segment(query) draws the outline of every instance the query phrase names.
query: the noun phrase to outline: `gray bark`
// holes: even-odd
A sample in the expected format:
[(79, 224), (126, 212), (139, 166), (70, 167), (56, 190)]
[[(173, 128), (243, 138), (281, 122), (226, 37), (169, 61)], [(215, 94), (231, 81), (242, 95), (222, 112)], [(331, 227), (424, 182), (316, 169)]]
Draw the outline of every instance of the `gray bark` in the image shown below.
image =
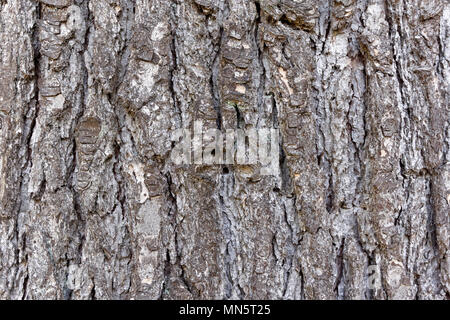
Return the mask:
[[(177, 0), (0, 0), (0, 249), (0, 299), (446, 299), (450, 298), (449, 214), (450, 196), (449, 131), (450, 55), (450, 1), (444, 0)], [(169, 156), (174, 146), (170, 133), (179, 128), (192, 128), (195, 120), (202, 120), (208, 128), (230, 129), (277, 128), (282, 137), (278, 175), (261, 175), (259, 165), (175, 165)], [(380, 282), (373, 288), (374, 265)]]

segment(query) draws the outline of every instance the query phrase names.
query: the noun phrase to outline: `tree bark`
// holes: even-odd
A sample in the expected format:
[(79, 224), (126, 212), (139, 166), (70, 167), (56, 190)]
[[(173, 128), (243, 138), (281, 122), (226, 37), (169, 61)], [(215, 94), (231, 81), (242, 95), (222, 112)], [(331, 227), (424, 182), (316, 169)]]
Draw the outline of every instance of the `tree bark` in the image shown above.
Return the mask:
[[(450, 244), (449, 235), (450, 175), (449, 159), (450, 1), (441, 0), (0, 0), (0, 150), (0, 299), (450, 299)], [(271, 128), (279, 130), (281, 137), (277, 175), (262, 175), (261, 166), (232, 163), (223, 165), (175, 165), (170, 156), (175, 144), (170, 134), (179, 128), (191, 129), (201, 119), (205, 127), (222, 130)]]

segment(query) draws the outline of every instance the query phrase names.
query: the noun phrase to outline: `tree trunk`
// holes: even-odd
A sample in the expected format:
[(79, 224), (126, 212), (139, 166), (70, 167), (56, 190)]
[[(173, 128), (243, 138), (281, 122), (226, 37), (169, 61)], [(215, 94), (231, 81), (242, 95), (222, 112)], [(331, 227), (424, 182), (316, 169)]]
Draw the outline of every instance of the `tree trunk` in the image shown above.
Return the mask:
[[(442, 0), (17, 0), (0, 0), (0, 147), (0, 299), (448, 299), (450, 295), (450, 244), (449, 235), (450, 173), (449, 159), (450, 1)], [(271, 174), (262, 174), (263, 164), (221, 163), (209, 166), (200, 162), (176, 164), (171, 155), (177, 144), (171, 133), (181, 128), (192, 130), (199, 120), (205, 129), (233, 130), (272, 129), (280, 133), (279, 160)]]

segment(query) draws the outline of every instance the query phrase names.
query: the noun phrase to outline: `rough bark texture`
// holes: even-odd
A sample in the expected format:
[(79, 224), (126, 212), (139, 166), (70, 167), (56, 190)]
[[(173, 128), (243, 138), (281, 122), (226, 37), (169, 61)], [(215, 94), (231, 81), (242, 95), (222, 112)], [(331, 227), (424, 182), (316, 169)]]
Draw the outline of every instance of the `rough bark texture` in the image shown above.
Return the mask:
[[(0, 291), (0, 299), (434, 299), (450, 298), (449, 206), (450, 202), (449, 125), (450, 61), (450, 1), (443, 0), (0, 0)], [(281, 134), (280, 175), (262, 176), (257, 165), (174, 165), (169, 156), (174, 144), (169, 134), (178, 128), (192, 128), (195, 119), (214, 129), (278, 128)], [(380, 268), (380, 288), (372, 289), (370, 266)]]

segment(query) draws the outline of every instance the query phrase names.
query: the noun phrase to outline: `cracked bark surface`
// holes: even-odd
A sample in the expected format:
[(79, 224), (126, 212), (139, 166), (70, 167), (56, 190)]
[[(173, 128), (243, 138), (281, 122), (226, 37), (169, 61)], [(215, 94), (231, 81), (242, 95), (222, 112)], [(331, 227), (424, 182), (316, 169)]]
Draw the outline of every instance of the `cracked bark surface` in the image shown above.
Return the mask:
[[(449, 132), (450, 54), (450, 2), (446, 0), (65, 0), (0, 0), (0, 208), (0, 299), (450, 299), (449, 216), (450, 195)], [(281, 136), (279, 174), (261, 175), (261, 167), (253, 165), (175, 165), (169, 157), (174, 146), (170, 133), (179, 128), (193, 128), (195, 120), (202, 120), (207, 128), (227, 129), (278, 128)], [(380, 287), (372, 289), (370, 266), (379, 267)]]

